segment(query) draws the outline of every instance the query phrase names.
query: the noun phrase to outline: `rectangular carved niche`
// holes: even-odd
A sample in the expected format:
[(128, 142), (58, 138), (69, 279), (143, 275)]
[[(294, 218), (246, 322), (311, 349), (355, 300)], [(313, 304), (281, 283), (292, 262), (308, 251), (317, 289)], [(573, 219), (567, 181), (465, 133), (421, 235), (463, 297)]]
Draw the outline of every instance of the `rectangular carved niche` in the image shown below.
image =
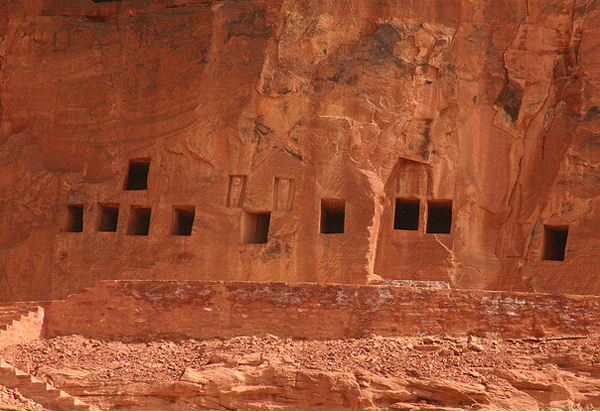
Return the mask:
[(246, 175), (231, 175), (229, 181), (229, 185), (226, 206), (232, 208), (238, 208), (242, 206), (243, 199), (245, 194), (246, 180)]
[(329, 234), (344, 233), (345, 225), (345, 199), (321, 199), (321, 225), (320, 232), (324, 234)]
[(172, 234), (175, 235), (186, 236), (190, 236), (192, 232), (193, 225), (195, 217), (195, 206), (175, 206), (173, 210), (173, 219)]
[(427, 213), (428, 213), (426, 233), (447, 234), (451, 233), (452, 219), (452, 200), (431, 200), (427, 202), (428, 208)]
[(275, 178), (273, 209), (279, 211), (291, 211), (293, 207), (294, 198), (295, 190), (295, 180), (286, 178)]
[(118, 219), (119, 213), (119, 204), (104, 204), (98, 203), (98, 213), (97, 230), (100, 232), (116, 232), (117, 228)]
[(127, 232), (128, 235), (132, 235), (147, 236), (149, 232), (151, 215), (151, 207), (131, 206)]
[(71, 204), (67, 206), (67, 220), (65, 230), (67, 232), (83, 232), (83, 222), (84, 204)]
[(422, 197), (427, 195), (428, 189), (428, 172), (426, 167), (424, 164), (405, 159), (401, 159), (398, 171), (396, 177), (396, 188), (395, 192), (398, 197)]
[(397, 198), (395, 206), (394, 225), (394, 230), (405, 230), (416, 231), (418, 230), (420, 209), (420, 200), (416, 199), (407, 199)]
[(133, 159), (129, 161), (128, 171), (125, 182), (124, 190), (147, 190), (148, 186), (148, 176), (150, 164), (150, 158), (143, 158), (141, 159)]
[(263, 244), (268, 242), (268, 234), (270, 222), (270, 212), (266, 211), (258, 212), (252, 212), (244, 211), (242, 216), (241, 227), (241, 244)]
[(544, 233), (543, 254), (542, 256), (544, 260), (564, 261), (568, 232), (568, 226), (550, 226), (544, 225)]

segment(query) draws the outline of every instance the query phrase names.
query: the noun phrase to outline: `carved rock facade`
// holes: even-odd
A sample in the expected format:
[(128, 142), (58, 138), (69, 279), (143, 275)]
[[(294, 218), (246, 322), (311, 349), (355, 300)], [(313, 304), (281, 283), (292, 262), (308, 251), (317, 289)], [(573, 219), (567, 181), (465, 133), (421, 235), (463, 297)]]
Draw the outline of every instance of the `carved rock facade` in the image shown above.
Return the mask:
[(447, 281), (452, 287), (599, 294), (600, 284), (594, 271), (600, 263), (600, 180), (599, 7), (597, 1), (565, 0), (333, 1), (264, 1), (128, 0), (116, 1), (10, 0), (0, 6), (0, 290), (0, 300), (56, 299), (104, 279), (169, 279), (365, 283), (373, 279)]

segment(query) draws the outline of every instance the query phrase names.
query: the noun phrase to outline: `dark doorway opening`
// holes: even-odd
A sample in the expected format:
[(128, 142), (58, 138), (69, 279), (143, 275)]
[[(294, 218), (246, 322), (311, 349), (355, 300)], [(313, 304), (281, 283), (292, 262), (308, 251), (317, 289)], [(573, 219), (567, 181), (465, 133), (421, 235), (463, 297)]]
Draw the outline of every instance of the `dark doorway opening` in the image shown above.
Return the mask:
[(134, 235), (147, 236), (149, 232), (151, 215), (151, 208), (147, 207), (133, 206), (131, 208), (128, 227), (127, 234), (130, 235)]
[(543, 259), (545, 260), (564, 261), (568, 232), (568, 226), (548, 226), (544, 225), (544, 238)]
[(452, 200), (432, 200), (428, 202), (428, 216), (426, 233), (435, 233), (448, 234), (451, 232), (452, 220)]
[(65, 231), (68, 232), (83, 232), (83, 220), (84, 204), (72, 204), (67, 206), (67, 221)]
[(127, 176), (125, 184), (125, 190), (147, 190), (148, 186), (148, 176), (150, 164), (150, 159), (136, 159), (134, 160), (130, 160), (128, 170)]
[(195, 206), (176, 206), (173, 210), (173, 221), (172, 234), (175, 235), (186, 236), (190, 236), (192, 232), (195, 215)]
[(246, 244), (263, 244), (268, 242), (268, 234), (270, 222), (270, 212), (250, 212), (244, 211), (242, 217), (241, 239), (241, 243)]
[(321, 199), (321, 225), (320, 229), (321, 233), (326, 234), (344, 233), (345, 225), (345, 199)]
[(101, 232), (116, 232), (117, 228), (118, 219), (119, 213), (119, 204), (98, 204), (98, 224), (97, 229)]
[(419, 221), (420, 201), (417, 199), (403, 199), (397, 198), (396, 200), (394, 220), (394, 230), (410, 230), (414, 231), (418, 230)]

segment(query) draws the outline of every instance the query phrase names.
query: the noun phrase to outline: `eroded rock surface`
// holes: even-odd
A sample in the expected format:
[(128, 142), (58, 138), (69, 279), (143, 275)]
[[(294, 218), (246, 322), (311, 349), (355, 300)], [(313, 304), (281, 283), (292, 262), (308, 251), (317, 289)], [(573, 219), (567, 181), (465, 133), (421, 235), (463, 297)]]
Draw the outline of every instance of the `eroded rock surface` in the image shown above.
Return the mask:
[(131, 343), (97, 341), (73, 336), (11, 346), (0, 351), (0, 357), (79, 398), (107, 410), (149, 409), (172, 410), (208, 409), (213, 410), (249, 409), (266, 410), (366, 410), (584, 410), (600, 408), (600, 340), (596, 338), (529, 339), (525, 340), (455, 339), (435, 337), (415, 338), (373, 338), (326, 341), (297, 341), (269, 335), (263, 338), (241, 337), (225, 340)]
[[(366, 283), (369, 279), (445, 281), (453, 287), (600, 294), (600, 284), (595, 272), (600, 254), (598, 169), (599, 3), (587, 0), (327, 1), (287, 1), (129, 0), (117, 1), (10, 0), (0, 5), (0, 300), (55, 299), (92, 285), (96, 279), (190, 279)], [(147, 182), (136, 182), (126, 191), (128, 178), (145, 180), (143, 169), (129, 170), (131, 160), (148, 166)]]
[(30, 399), (25, 397), (17, 391), (8, 388), (0, 385), (0, 410), (9, 411), (39, 411), (48, 410), (43, 407)]

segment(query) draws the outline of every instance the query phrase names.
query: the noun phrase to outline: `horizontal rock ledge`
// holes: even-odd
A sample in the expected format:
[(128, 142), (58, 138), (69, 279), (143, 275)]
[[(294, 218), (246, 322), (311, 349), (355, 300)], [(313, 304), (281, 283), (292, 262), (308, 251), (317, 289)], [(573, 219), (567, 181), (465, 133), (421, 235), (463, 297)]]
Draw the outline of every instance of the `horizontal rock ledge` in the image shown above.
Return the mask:
[(63, 300), (45, 303), (44, 337), (77, 334), (100, 339), (150, 340), (161, 339), (203, 339), (272, 334), (283, 338), (315, 339), (358, 338), (372, 335), (391, 336), (419, 336), (432, 335), (455, 336), (482, 336), (494, 338), (522, 338), (552, 336), (594, 335), (599, 333), (600, 297), (588, 296), (407, 287), (303, 283), (273, 283), (194, 281), (99, 281), (92, 288)]

